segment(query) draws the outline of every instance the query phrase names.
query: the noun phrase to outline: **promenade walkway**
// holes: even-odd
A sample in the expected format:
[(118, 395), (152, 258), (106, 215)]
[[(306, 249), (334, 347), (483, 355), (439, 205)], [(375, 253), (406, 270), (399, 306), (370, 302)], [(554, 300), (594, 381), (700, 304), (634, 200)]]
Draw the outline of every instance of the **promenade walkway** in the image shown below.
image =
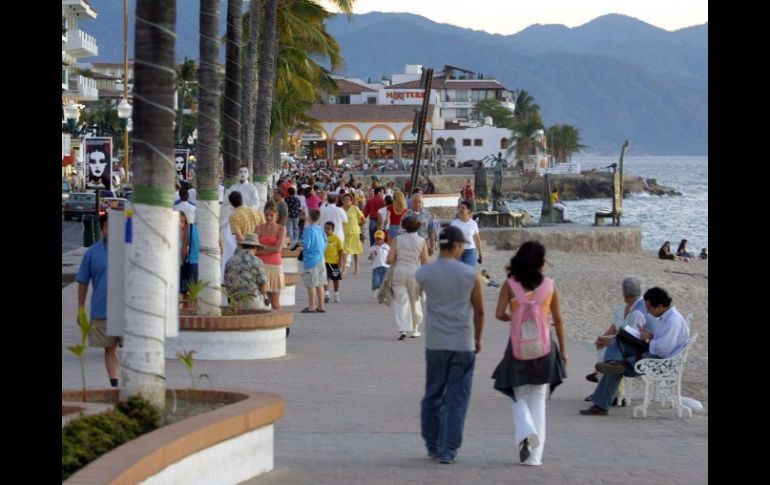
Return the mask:
[[(419, 403), (422, 396), (425, 374), (423, 337), (399, 342), (391, 309), (370, 299), (370, 265), (363, 263), (361, 275), (344, 277), (342, 303), (328, 303), (326, 314), (296, 314), (285, 357), (266, 361), (197, 361), (196, 372), (211, 375), (211, 386), (274, 392), (286, 398), (286, 414), (275, 426), (275, 470), (248, 483), (285, 484), (458, 484), (533, 483), (597, 484), (704, 483), (708, 481), (708, 416), (695, 415), (689, 420), (675, 418), (673, 410), (651, 410), (649, 419), (631, 419), (631, 408), (613, 408), (608, 417), (585, 417), (577, 414), (588, 405), (582, 399), (594, 389), (583, 377), (592, 369), (596, 356), (591, 346), (568, 339), (569, 377), (547, 403), (547, 440), (542, 467), (519, 466), (512, 430), (510, 400), (492, 388), (491, 374), (506, 347), (507, 325), (492, 317), (499, 289), (485, 288), (486, 325), (482, 352), (478, 355), (463, 444), (455, 465), (440, 465), (428, 459), (420, 436)], [(77, 283), (62, 288), (62, 388), (80, 387), (78, 360), (63, 347), (78, 340), (75, 322)], [(101, 389), (108, 386), (101, 350), (87, 350), (87, 386)], [(188, 374), (175, 358), (165, 361), (169, 387), (189, 387)], [(306, 305), (306, 291), (298, 287), (297, 312)], [(79, 261), (82, 249), (62, 255), (65, 262)], [(77, 263), (68, 270), (77, 271)]]

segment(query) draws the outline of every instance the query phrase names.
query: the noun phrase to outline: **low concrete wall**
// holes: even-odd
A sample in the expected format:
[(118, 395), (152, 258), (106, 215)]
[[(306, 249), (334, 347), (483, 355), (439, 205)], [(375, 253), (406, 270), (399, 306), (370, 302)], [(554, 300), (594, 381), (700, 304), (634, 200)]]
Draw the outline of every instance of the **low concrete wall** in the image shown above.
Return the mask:
[[(196, 390), (196, 399), (232, 403), (209, 412), (155, 430), (120, 446), (91, 463), (70, 477), (65, 484), (90, 484), (94, 483), (113, 484), (178, 484), (240, 483), (272, 470), (274, 466), (274, 423), (284, 414), (285, 404), (283, 398), (274, 394), (237, 390)], [(102, 394), (117, 400), (119, 390), (89, 390), (89, 395)], [(64, 391), (62, 395), (63, 400), (75, 398), (81, 391)], [(190, 390), (175, 390), (178, 396), (190, 396)]]
[(525, 242), (529, 240), (536, 240), (545, 245), (548, 250), (555, 250), (569, 252), (601, 252), (638, 253), (641, 249), (641, 230), (639, 226), (604, 227), (588, 226), (573, 224), (560, 224), (550, 226), (517, 228), (480, 228), (480, 234), (483, 244), (503, 250), (515, 250)]
[(286, 355), (286, 328), (293, 323), (293, 313), (288, 311), (243, 310), (242, 314), (216, 317), (192, 315), (180, 315), (179, 336), (167, 338), (165, 342), (165, 358), (175, 358), (177, 352), (184, 350), (195, 350), (197, 360), (249, 360), (274, 358)]

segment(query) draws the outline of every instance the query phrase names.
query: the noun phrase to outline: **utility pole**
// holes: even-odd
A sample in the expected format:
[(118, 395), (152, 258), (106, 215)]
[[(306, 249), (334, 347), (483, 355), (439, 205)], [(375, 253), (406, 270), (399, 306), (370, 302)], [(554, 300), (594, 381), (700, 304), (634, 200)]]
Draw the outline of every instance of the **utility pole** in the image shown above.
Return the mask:
[(412, 132), (417, 134), (417, 142), (414, 161), (411, 172), (410, 186), (413, 190), (416, 187), (419, 174), (419, 169), (421, 161), (424, 138), (424, 134), (429, 104), (433, 74), (433, 68), (423, 68), (421, 83), (424, 89), (422, 107), (416, 114), (415, 119), (413, 123)]
[[(124, 0), (123, 4), (124, 12), (124, 55), (123, 92), (125, 101), (128, 102), (128, 89), (127, 85), (128, 75), (128, 0)], [(124, 166), (125, 174), (125, 182), (129, 183), (129, 140), (127, 125), (123, 127)]]

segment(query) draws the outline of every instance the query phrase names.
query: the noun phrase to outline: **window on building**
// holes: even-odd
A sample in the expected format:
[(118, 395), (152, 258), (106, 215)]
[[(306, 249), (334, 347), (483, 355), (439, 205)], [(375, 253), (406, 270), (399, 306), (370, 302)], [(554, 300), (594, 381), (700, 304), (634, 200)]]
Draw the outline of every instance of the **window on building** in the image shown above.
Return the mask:
[(509, 140), (506, 138), (502, 138), (500, 141), (500, 148), (503, 149), (507, 149), (509, 145)]
[(338, 96), (338, 104), (350, 104), (350, 96), (348, 95), (342, 95)]
[(463, 139), (462, 144), (463, 142), (463, 146), (471, 146), (471, 139)]
[(458, 118), (462, 118), (467, 119), (468, 117), (468, 111), (470, 111), (466, 108), (459, 108), (455, 109), (455, 117)]
[(367, 104), (371, 104), (372, 105), (376, 104), (377, 100), (377, 98), (375, 97), (368, 97), (367, 100)]
[(474, 139), (473, 141), (473, 145), (477, 147), (479, 147), (483, 146), (483, 140), (481, 139)]

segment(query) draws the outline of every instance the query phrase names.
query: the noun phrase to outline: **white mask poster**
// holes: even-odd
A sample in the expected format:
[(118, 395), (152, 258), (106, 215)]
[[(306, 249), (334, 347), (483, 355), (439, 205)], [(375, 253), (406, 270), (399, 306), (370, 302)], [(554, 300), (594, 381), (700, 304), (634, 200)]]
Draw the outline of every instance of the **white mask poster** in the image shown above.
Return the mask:
[(86, 184), (87, 188), (101, 188), (112, 191), (112, 137), (88, 137), (84, 138), (85, 150), (85, 164)]
[(189, 149), (174, 149), (174, 156), (177, 178), (179, 180), (188, 180), (188, 169)]

